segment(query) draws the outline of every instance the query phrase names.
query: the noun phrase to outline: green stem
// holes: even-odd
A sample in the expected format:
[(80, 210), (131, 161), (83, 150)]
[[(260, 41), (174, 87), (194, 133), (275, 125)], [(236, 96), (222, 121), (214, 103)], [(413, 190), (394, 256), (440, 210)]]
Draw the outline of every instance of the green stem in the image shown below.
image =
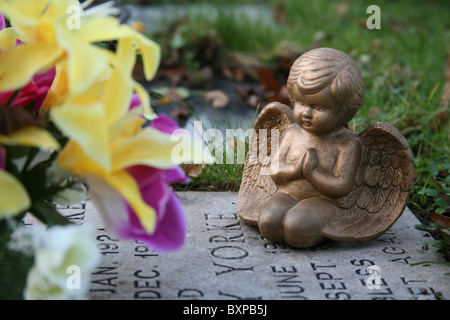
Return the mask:
[(39, 149), (33, 148), (31, 148), (29, 153), (28, 154), (26, 161), (21, 171), (21, 176), (27, 171), (30, 165), (38, 153), (39, 151)]

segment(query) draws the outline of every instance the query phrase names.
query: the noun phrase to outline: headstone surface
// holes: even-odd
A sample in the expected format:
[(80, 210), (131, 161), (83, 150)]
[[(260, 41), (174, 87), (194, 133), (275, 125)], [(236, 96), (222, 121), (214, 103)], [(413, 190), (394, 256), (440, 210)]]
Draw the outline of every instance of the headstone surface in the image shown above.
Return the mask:
[(97, 243), (102, 255), (102, 261), (91, 276), (90, 299), (203, 299), (207, 300), (238, 299), (313, 299), (320, 300), (355, 299), (359, 300), (376, 299), (399, 299), (403, 300), (420, 299), (450, 299), (450, 277), (443, 275), (449, 271), (449, 267), (441, 264), (426, 264), (415, 266), (409, 264), (424, 261), (443, 261), (442, 256), (433, 248), (422, 250), (426, 234), (413, 226), (420, 223), (408, 209), (390, 230), (378, 239), (359, 243), (340, 243), (329, 241), (319, 247), (308, 249), (296, 249), (281, 243), (273, 243), (264, 239), (255, 228), (247, 226), (239, 220), (237, 212), (237, 193), (182, 192), (178, 194), (184, 206), (188, 222), (188, 231), (185, 246), (177, 252), (159, 255), (138, 242), (118, 240), (111, 236), (103, 226), (101, 218), (90, 202), (74, 205), (69, 208), (59, 208), (61, 212), (75, 222), (91, 223), (95, 226)]

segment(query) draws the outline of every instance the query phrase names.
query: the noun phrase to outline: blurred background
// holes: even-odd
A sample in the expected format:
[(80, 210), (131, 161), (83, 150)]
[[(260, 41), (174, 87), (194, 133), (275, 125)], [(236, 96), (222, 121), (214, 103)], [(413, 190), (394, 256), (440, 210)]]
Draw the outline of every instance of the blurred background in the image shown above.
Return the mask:
[[(194, 121), (200, 120), (205, 128), (251, 128), (260, 110), (270, 101), (278, 101), (289, 104), (285, 85), (291, 63), (305, 51), (318, 47), (331, 47), (344, 51), (353, 57), (360, 67), (365, 83), (366, 92), (364, 104), (348, 126), (355, 131), (362, 131), (369, 125), (379, 121), (389, 122), (397, 127), (407, 139), (414, 154), (416, 182), (409, 205), (415, 211), (448, 214), (450, 205), (450, 136), (449, 113), (450, 89), (450, 1), (394, 1), (382, 0), (375, 2), (379, 9), (378, 16), (368, 9), (373, 1), (326, 0), (206, 1), (165, 1), (123, 0), (117, 2), (128, 22), (161, 46), (162, 56), (158, 74), (151, 82), (145, 83), (139, 61), (135, 69), (135, 78), (143, 83), (157, 98), (152, 105), (157, 113), (166, 113), (188, 130), (192, 130)], [(233, 172), (217, 172), (205, 185), (216, 183), (218, 189), (238, 190), (242, 167), (233, 166)], [(379, 28), (368, 28), (375, 21)]]

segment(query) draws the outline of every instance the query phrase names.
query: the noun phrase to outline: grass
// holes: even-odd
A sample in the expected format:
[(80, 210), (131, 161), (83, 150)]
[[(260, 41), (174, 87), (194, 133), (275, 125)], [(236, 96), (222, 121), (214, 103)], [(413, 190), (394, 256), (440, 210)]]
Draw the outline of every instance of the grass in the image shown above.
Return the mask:
[[(215, 44), (219, 58), (209, 62), (246, 66), (249, 74), (261, 65), (276, 68), (278, 59), (284, 53), (305, 51), (317, 46), (332, 47), (349, 53), (359, 65), (364, 78), (366, 91), (364, 104), (349, 125), (357, 131), (362, 131), (370, 124), (379, 121), (389, 122), (396, 126), (406, 138), (413, 153), (416, 179), (408, 204), (412, 210), (449, 215), (450, 199), (450, 116), (449, 107), (440, 102), (444, 92), (446, 62), (450, 54), (450, 21), (447, 16), (450, 9), (448, 1), (428, 1), (422, 0), (411, 2), (381, 0), (376, 3), (380, 7), (381, 29), (367, 29), (366, 22), (370, 15), (366, 10), (373, 1), (324, 1), (287, 0), (283, 1), (268, 0), (264, 2), (273, 12), (277, 22), (269, 21), (266, 16), (250, 17), (240, 10), (219, 10), (216, 17), (200, 12), (188, 14), (180, 25), (180, 19), (174, 33), (162, 32), (155, 40), (162, 44), (164, 54), (170, 54), (171, 50), (177, 49), (183, 55), (182, 63), (189, 65), (190, 70), (201, 67), (197, 45), (200, 38)], [(205, 166), (201, 175), (193, 179), (190, 184), (183, 186), (184, 190), (238, 190), (243, 166), (217, 164)], [(209, 1), (208, 5), (222, 6), (223, 1)], [(182, 41), (173, 41), (176, 34)], [(178, 43), (178, 47), (174, 49), (174, 43)]]

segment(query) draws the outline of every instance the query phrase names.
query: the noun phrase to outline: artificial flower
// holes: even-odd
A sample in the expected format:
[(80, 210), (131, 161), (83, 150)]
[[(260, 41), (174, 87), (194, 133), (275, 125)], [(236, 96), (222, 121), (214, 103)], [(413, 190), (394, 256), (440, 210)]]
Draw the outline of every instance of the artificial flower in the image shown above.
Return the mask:
[[(101, 79), (111, 63), (114, 55), (95, 44), (114, 40), (130, 42), (139, 52), (142, 56), (146, 78), (150, 80), (155, 73), (159, 64), (160, 54), (159, 46), (129, 26), (120, 23), (118, 19), (106, 16), (85, 15), (82, 7), (77, 0), (60, 0), (56, 1), (40, 0), (0, 0), (0, 5), (2, 12), (10, 21), (16, 35), (20, 35), (20, 39), (25, 44), (2, 51), (5, 55), (0, 61), (0, 91), (11, 90), (24, 86), (35, 73), (46, 71), (53, 65), (62, 63), (67, 67), (68, 81), (68, 89), (75, 94), (79, 94), (89, 89), (93, 84)], [(10, 27), (0, 32), (0, 46), (7, 47), (4, 43), (11, 42)], [(142, 87), (129, 76), (126, 78), (143, 98)], [(81, 21), (77, 26), (71, 28), (68, 21), (72, 18), (76, 18)], [(126, 58), (130, 64), (134, 62), (134, 55), (126, 54)], [(80, 15), (73, 17), (68, 13), (68, 8), (77, 8), (72, 15)], [(20, 70), (14, 70), (16, 65), (21, 65)]]
[(0, 219), (7, 217), (13, 216), (17, 214), (26, 210), (30, 206), (31, 202), (30, 198), (27, 192), (21, 183), (13, 175), (8, 172), (4, 170), (6, 161), (6, 153), (4, 148), (0, 145), (0, 190), (2, 190), (2, 196), (0, 200)]
[[(8, 105), (8, 107), (27, 106), (30, 102), (35, 101), (35, 105), (32, 112), (38, 111), (46, 95), (46, 94), (52, 83), (55, 75), (55, 70), (54, 68), (42, 74), (35, 75), (30, 82), (15, 95), (12, 101), (10, 101), (15, 92), (15, 90), (0, 92), (0, 107)], [(16, 33), (12, 32), (14, 29), (10, 28), (3, 33), (5, 39), (0, 39), (0, 43), (7, 47), (12, 47), (12, 40), (14, 40), (14, 46), (21, 44), (23, 44), (23, 42), (16, 38)], [(4, 17), (0, 12), (0, 31), (4, 30), (6, 25)], [(10, 39), (7, 41), (5, 40), (7, 35)], [(7, 44), (8, 41), (11, 44)]]
[(109, 157), (110, 169), (108, 170), (94, 162), (75, 141), (70, 141), (59, 154), (57, 161), (60, 166), (76, 175), (88, 177), (89, 185), (94, 184), (93, 191), (95, 192), (101, 189), (98, 179), (105, 183), (121, 195), (136, 213), (147, 233), (152, 234), (155, 228), (156, 220), (155, 210), (143, 200), (138, 183), (126, 169), (138, 165), (148, 166), (160, 169), (170, 169), (178, 165), (172, 161), (172, 150), (176, 143), (171, 140), (171, 135), (160, 131), (154, 128), (148, 128), (142, 129), (145, 120), (138, 117), (132, 117), (114, 125), (108, 134), (109, 142), (107, 153)]
[[(107, 170), (111, 169), (108, 147), (108, 134), (113, 126), (127, 116), (134, 88), (141, 88), (134, 84), (134, 80), (130, 80), (135, 60), (136, 50), (131, 39), (125, 38), (118, 43), (115, 55), (110, 54), (111, 66), (106, 69), (102, 80), (95, 83), (86, 91), (81, 94), (70, 94), (70, 85), (61, 85), (67, 87), (69, 92), (63, 104), (52, 107), (50, 111), (51, 118), (61, 131), (78, 144), (90, 158)], [(138, 89), (140, 101), (148, 116), (152, 113), (146, 109), (149, 105), (147, 92), (143, 93)], [(71, 78), (63, 76), (69, 84)], [(64, 93), (59, 92), (58, 96), (64, 96)], [(47, 104), (44, 100), (44, 109)], [(60, 74), (65, 74), (62, 69)], [(93, 127), (92, 123), (97, 123)], [(56, 83), (55, 87), (60, 84)]]
[(34, 101), (34, 105), (32, 111), (37, 112), (40, 108), (53, 81), (55, 74), (55, 70), (54, 68), (44, 73), (35, 75), (31, 81), (23, 88), (16, 94), (12, 100), (11, 99), (15, 93), (15, 90), (5, 91), (0, 93), (0, 107), (4, 106), (11, 107), (24, 107)]
[(95, 242), (92, 237), (92, 230), (87, 226), (68, 225), (64, 226), (54, 226), (45, 231), (41, 239), (36, 246), (34, 257), (35, 263), (29, 272), (24, 295), (26, 299), (85, 299), (89, 288), (90, 274), (93, 269), (99, 263), (99, 253)]
[(35, 147), (46, 150), (57, 150), (60, 148), (59, 144), (55, 139), (49, 132), (44, 129), (37, 127), (27, 126), (11, 133), (0, 134), (0, 144), (7, 145), (19, 145), (26, 146)]
[[(143, 200), (147, 205), (154, 209), (156, 218), (154, 231), (150, 232), (145, 226), (145, 221), (128, 203), (125, 198), (103, 181), (96, 178), (90, 179), (90, 185), (93, 186), (91, 196), (96, 206), (103, 215), (109, 230), (121, 238), (139, 240), (153, 249), (160, 252), (167, 252), (179, 249), (184, 243), (186, 232), (186, 223), (184, 211), (178, 199), (169, 186), (170, 184), (188, 181), (183, 172), (178, 166), (168, 169), (160, 169), (146, 165), (134, 165), (124, 169), (136, 182)], [(174, 122), (164, 114), (153, 120), (150, 127), (163, 133), (171, 133), (178, 128)]]
[[(158, 45), (115, 17), (94, 15), (95, 10), (87, 10), (76, 0), (0, 0), (0, 9), (10, 23), (8, 29), (0, 14), (0, 188), (3, 193), (0, 199), (0, 218), (10, 217), (27, 211), (50, 227), (42, 240), (32, 249), (34, 254), (22, 252), (34, 265), (29, 270), (24, 295), (25, 299), (49, 299), (84, 298), (89, 284), (89, 274), (98, 261), (98, 252), (95, 244), (87, 233), (72, 225), (60, 227), (54, 225), (68, 223), (51, 203), (58, 201), (65, 205), (84, 196), (87, 191), (110, 231), (125, 239), (140, 240), (157, 251), (164, 252), (175, 250), (183, 245), (186, 233), (186, 219), (181, 204), (170, 187), (172, 183), (186, 181), (183, 171), (177, 165), (181, 163), (205, 160), (203, 150), (199, 149), (174, 157), (173, 152), (178, 143), (175, 123), (166, 116), (156, 117), (150, 106), (150, 98), (145, 88), (131, 77), (138, 54), (142, 58), (145, 76), (149, 80), (154, 76), (160, 61), (160, 49)], [(81, 282), (69, 283), (71, 267), (81, 271)], [(7, 250), (21, 251), (20, 243), (13, 243)], [(102, 13), (113, 12), (109, 4), (101, 7)], [(10, 232), (15, 232), (8, 223), (14, 219), (7, 219), (5, 224)], [(6, 159), (6, 151), (12, 151), (13, 158)], [(15, 233), (10, 240), (20, 237), (20, 233)], [(148, 120), (153, 120), (149, 127), (144, 126)], [(41, 151), (49, 152), (44, 160)], [(0, 281), (0, 287), (6, 288), (4, 281)]]

